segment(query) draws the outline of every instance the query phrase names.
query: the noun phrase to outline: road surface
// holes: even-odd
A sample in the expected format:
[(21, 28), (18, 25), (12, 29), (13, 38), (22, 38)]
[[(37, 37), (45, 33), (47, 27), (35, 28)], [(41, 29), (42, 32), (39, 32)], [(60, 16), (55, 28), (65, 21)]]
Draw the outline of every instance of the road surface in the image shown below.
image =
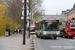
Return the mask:
[(59, 37), (56, 39), (48, 39), (50, 38), (46, 39), (42, 39), (35, 37), (36, 44), (37, 48), (37, 50), (75, 50), (75, 38), (71, 39), (68, 39)]

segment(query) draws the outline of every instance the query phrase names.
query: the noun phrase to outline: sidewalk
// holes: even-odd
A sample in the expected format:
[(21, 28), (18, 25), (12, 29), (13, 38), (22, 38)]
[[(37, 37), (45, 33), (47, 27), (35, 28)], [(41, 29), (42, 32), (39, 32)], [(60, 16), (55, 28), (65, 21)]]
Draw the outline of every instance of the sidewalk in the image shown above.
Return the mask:
[(26, 45), (23, 45), (23, 35), (21, 34), (14, 34), (8, 37), (0, 37), (0, 50), (31, 50), (32, 46), (31, 48), (31, 39), (26, 38)]

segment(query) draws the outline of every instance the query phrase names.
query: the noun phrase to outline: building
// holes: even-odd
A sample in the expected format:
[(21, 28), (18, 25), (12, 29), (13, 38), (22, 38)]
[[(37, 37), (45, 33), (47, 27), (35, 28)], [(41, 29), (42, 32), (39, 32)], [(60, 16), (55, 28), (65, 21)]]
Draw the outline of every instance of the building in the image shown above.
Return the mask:
[(32, 25), (36, 26), (35, 25), (35, 21), (36, 22), (46, 19), (50, 19), (48, 20), (53, 19), (60, 20), (58, 21), (63, 23), (65, 20), (65, 12), (67, 11), (62, 11), (62, 12), (59, 16), (58, 13), (55, 15), (40, 15), (39, 18), (40, 19), (34, 20)]
[(45, 19), (56, 19), (60, 21), (60, 22), (64, 22), (65, 20), (65, 11), (61, 11), (63, 12), (59, 15), (58, 14), (54, 15), (42, 15), (39, 17), (39, 21)]
[(66, 21), (74, 17), (75, 19), (75, 3), (73, 7), (73, 8), (70, 9), (65, 12), (65, 19)]

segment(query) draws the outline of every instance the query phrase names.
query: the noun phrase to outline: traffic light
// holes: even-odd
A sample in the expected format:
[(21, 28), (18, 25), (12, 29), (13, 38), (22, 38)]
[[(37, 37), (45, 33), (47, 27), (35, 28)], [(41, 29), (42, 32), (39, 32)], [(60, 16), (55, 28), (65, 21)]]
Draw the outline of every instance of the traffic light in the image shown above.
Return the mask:
[(27, 25), (24, 26), (27, 27)]

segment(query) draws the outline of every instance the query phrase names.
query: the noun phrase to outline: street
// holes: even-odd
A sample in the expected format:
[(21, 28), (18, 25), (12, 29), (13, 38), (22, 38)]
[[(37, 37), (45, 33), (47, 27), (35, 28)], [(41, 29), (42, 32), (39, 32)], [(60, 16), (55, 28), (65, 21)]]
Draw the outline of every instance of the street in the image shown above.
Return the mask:
[(75, 0), (0, 0), (0, 50), (75, 50)]
[(75, 38), (71, 39), (68, 39), (59, 37), (56, 39), (48, 39), (50, 38), (46, 39), (43, 39), (35, 37), (36, 44), (37, 50), (75, 50)]

